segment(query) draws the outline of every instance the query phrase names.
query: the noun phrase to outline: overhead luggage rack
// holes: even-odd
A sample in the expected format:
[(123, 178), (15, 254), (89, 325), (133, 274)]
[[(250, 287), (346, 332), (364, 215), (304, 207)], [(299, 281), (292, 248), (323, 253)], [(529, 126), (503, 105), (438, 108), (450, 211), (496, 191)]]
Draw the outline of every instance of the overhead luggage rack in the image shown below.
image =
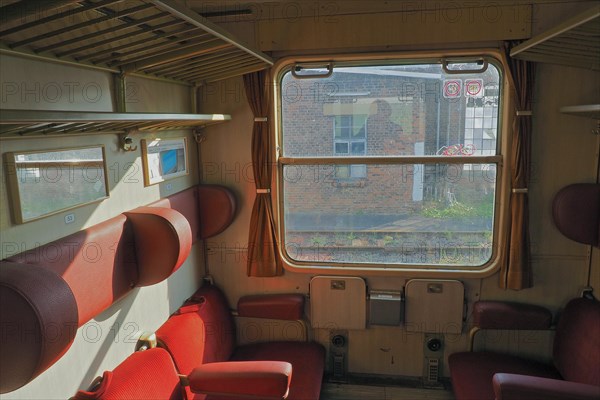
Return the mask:
[(565, 114), (567, 114), (584, 117), (600, 120), (600, 104), (591, 104), (587, 105), (566, 106), (561, 108), (560, 111)]
[(510, 53), (511, 57), (534, 62), (552, 63), (596, 70), (600, 70), (600, 6), (598, 5), (566, 21), (547, 31), (528, 40), (513, 48)]
[(22, 0), (0, 7), (0, 52), (7, 54), (19, 54), (96, 67), (119, 73), (142, 73), (199, 85), (268, 68), (274, 63), (269, 56), (243, 43), (226, 31), (200, 15), (179, 3), (171, 0), (60, 0), (37, 2)]
[(231, 116), (223, 114), (172, 114), (138, 113), (87, 112), (22, 110), (0, 110), (0, 135), (4, 136), (9, 135), (57, 134), (80, 133), (125, 133), (133, 130), (143, 132), (182, 129), (189, 129), (230, 120)]

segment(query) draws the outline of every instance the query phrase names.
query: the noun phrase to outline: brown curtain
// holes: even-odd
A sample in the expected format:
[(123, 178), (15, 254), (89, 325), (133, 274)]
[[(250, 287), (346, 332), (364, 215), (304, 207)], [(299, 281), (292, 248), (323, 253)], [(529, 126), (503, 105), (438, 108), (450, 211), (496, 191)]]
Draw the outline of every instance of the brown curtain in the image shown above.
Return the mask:
[(514, 102), (515, 107), (512, 126), (511, 171), (510, 169), (512, 190), (510, 196), (510, 222), (505, 259), (501, 270), (500, 281), (501, 288), (518, 290), (533, 287), (533, 281), (530, 257), (529, 211), (528, 198), (528, 188), (530, 171), (531, 149), (532, 121), (531, 110), (533, 89), (534, 67), (532, 63), (525, 61), (510, 58), (509, 53), (511, 44), (506, 44), (505, 49), (510, 70), (509, 77), (515, 97)]
[(283, 270), (278, 251), (277, 235), (273, 213), (273, 209), (270, 191), (271, 185), (273, 160), (272, 151), (272, 136), (270, 131), (271, 91), (269, 87), (269, 71), (261, 71), (249, 74), (243, 76), (247, 99), (255, 118), (253, 126), (252, 147), (252, 153), (253, 171), (257, 192), (252, 212), (249, 231), (248, 246), (247, 275), (255, 277), (270, 277), (282, 275)]

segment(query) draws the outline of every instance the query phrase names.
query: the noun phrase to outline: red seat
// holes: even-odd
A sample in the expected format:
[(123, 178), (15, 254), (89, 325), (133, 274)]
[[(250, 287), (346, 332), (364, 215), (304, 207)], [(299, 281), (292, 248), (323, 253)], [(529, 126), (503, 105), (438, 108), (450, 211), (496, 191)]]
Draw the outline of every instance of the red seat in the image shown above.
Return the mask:
[[(553, 365), (546, 365), (511, 356), (485, 352), (477, 353), (464, 352), (452, 354), (448, 361), (454, 390), (457, 400), (560, 399), (600, 399), (600, 310), (600, 303), (595, 300), (581, 298), (572, 300), (568, 303), (559, 321), (554, 342)], [(566, 186), (556, 196), (553, 203), (553, 218), (558, 229), (567, 237), (578, 242), (600, 247), (600, 185), (585, 183)], [(551, 321), (551, 313), (541, 307), (522, 304), (486, 301), (474, 303), (474, 333), (478, 329), (547, 329)]]
[[(160, 345), (165, 347), (171, 354), (179, 373), (187, 375), (197, 366), (208, 363), (231, 361), (285, 361), (292, 365), (292, 376), (289, 393), (287, 398), (291, 400), (318, 400), (324, 371), (325, 351), (321, 345), (311, 342), (275, 342), (235, 347), (234, 323), (225, 298), (222, 292), (214, 286), (206, 286), (197, 291), (195, 295), (160, 327), (156, 334)], [(216, 397), (196, 395), (187, 390), (188, 399), (212, 399)]]
[[(193, 370), (188, 376), (178, 375), (170, 355), (164, 349), (156, 348), (134, 353), (112, 371), (106, 371), (100, 381), (89, 391), (79, 391), (72, 400), (182, 400), (185, 396), (184, 387), (190, 392), (211, 394), (211, 398), (225, 400), (239, 399), (230, 395), (239, 396), (240, 399), (273, 400), (285, 399), (289, 390), (292, 368), (290, 364), (285, 362), (234, 362), (205, 364)], [(193, 394), (200, 398), (208, 398), (203, 394)], [(225, 392), (228, 396), (221, 396)]]
[[(598, 301), (580, 298), (570, 301), (564, 311), (557, 328), (554, 344), (554, 365), (544, 364), (509, 355), (486, 352), (465, 352), (453, 354), (448, 358), (454, 392), (457, 400), (546, 399), (600, 399), (600, 340), (600, 305)], [(493, 307), (481, 308), (488, 313)], [(513, 305), (514, 311), (518, 314), (518, 307)], [(488, 316), (479, 320), (493, 320)], [(537, 378), (545, 378), (550, 380), (541, 380)]]
[(93, 400), (97, 399), (108, 400), (134, 400), (138, 399), (177, 400), (184, 399), (179, 377), (169, 354), (163, 349), (156, 348), (145, 351), (134, 353), (112, 371), (104, 372), (102, 379), (98, 386), (89, 391), (79, 391), (72, 400)]
[(506, 373), (561, 379), (560, 375), (553, 366), (509, 355), (487, 352), (465, 352), (450, 355), (449, 360), (453, 390), (457, 400), (464, 400), (469, 399), (476, 400), (495, 399), (492, 381), (495, 374), (500, 372)]
[(323, 347), (314, 343), (298, 342), (272, 342), (241, 346), (236, 348), (230, 360), (241, 361), (261, 360), (266, 361), (285, 361), (290, 363), (293, 368), (293, 372), (288, 399), (319, 399), (321, 386), (321, 382), (323, 378), (324, 362), (325, 356)]

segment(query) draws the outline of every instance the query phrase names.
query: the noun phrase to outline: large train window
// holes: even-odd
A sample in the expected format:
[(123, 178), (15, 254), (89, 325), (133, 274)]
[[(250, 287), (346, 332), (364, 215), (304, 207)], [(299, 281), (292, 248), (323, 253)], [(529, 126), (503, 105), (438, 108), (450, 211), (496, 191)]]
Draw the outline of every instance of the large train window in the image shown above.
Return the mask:
[(499, 194), (502, 159), (499, 122), (502, 99), (501, 64), (492, 60), (471, 58), (465, 61), (391, 62), (293, 63), (279, 69), (278, 80), (278, 179), (282, 251), (287, 264), (296, 267), (312, 267), (353, 269), (384, 268), (450, 270), (479, 270), (489, 266), (497, 252)]

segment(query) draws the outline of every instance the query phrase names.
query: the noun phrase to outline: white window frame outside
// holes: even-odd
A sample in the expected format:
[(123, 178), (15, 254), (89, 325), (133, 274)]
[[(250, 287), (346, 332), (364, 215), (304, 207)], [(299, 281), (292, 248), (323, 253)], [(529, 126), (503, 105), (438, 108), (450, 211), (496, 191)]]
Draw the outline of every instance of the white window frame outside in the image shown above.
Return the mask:
[[(365, 122), (364, 123), (365, 134), (363, 138), (353, 139), (350, 132), (350, 138), (344, 139), (345, 138), (340, 139), (336, 138), (335, 135), (337, 128), (337, 118), (349, 117), (353, 120), (350, 129), (354, 128), (354, 119), (355, 115), (340, 115), (334, 117), (333, 132), (333, 154), (336, 156), (340, 156), (344, 153), (338, 153), (336, 145), (339, 143), (343, 143), (348, 144), (348, 153), (343, 156), (348, 156), (352, 155), (352, 144), (357, 143), (362, 143), (364, 146), (363, 156), (367, 155), (367, 148), (368, 138), (367, 123), (366, 125), (367, 118), (364, 118)], [(339, 169), (336, 167), (336, 178), (343, 179), (358, 179), (367, 177), (367, 166), (363, 164), (351, 165), (347, 167), (349, 169), (349, 173), (347, 177), (343, 177), (339, 176)]]

